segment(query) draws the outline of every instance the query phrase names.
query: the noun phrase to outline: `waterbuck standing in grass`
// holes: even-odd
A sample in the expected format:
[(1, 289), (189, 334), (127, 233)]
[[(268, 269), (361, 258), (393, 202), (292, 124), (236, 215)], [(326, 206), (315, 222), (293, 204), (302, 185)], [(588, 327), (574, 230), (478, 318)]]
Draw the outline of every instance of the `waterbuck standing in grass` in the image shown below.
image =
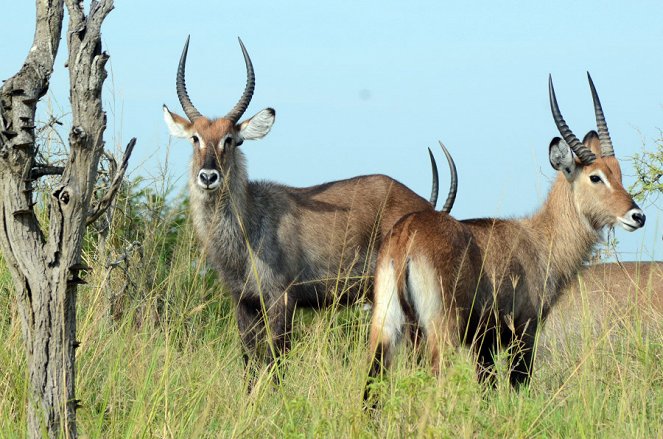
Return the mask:
[[(354, 302), (363, 296), (369, 284), (367, 273), (373, 272), (377, 250), (382, 238), (399, 218), (410, 212), (433, 210), (437, 195), (437, 171), (431, 154), (434, 176), (433, 193), (429, 202), (395, 180), (383, 175), (367, 175), (305, 188), (295, 188), (271, 182), (248, 180), (244, 155), (239, 147), (245, 140), (259, 139), (269, 133), (276, 113), (270, 108), (264, 109), (249, 119), (239, 122), (251, 99), (255, 83), (254, 70), (247, 51), (240, 40), (248, 77), (244, 93), (233, 109), (222, 118), (209, 119), (201, 115), (189, 99), (185, 85), (185, 68), (188, 46), (188, 38), (178, 66), (176, 86), (179, 99), (188, 120), (171, 112), (164, 105), (164, 117), (172, 136), (189, 138), (193, 146), (193, 157), (189, 182), (191, 210), (196, 231), (207, 252), (208, 260), (217, 271), (236, 303), (236, 315), (246, 363), (256, 351), (258, 341), (267, 333), (272, 359), (288, 349), (290, 326), (295, 306), (316, 307), (342, 302)], [(445, 149), (452, 174), (451, 189), (443, 210), (450, 211), (455, 197), (456, 177), (453, 162)]]
[(622, 330), (631, 331), (636, 327), (642, 336), (658, 328), (663, 328), (663, 261), (630, 261), (628, 262), (601, 263), (584, 267), (568, 284), (558, 302), (547, 317), (545, 325), (538, 339), (537, 358), (546, 358), (553, 352), (559, 353), (559, 349), (575, 348), (584, 335), (600, 338), (608, 335), (626, 335)]
[[(565, 291), (565, 297), (559, 301), (568, 303), (566, 315), (574, 308), (577, 312), (583, 300), (587, 300), (593, 307), (601, 306), (601, 302), (608, 301), (621, 308), (632, 307), (644, 312), (653, 311), (659, 314), (663, 313), (663, 261), (628, 261), (626, 262), (600, 263), (588, 266), (579, 271), (577, 278), (572, 279)], [(604, 315), (604, 311), (596, 314)], [(554, 312), (557, 313), (557, 307)]]
[(428, 348), (434, 373), (439, 372), (442, 345), (471, 345), (477, 354), (479, 378), (484, 379), (492, 374), (497, 348), (510, 346), (510, 382), (515, 387), (530, 379), (535, 334), (539, 323), (544, 319), (566, 285), (588, 259), (604, 228), (618, 224), (631, 232), (645, 225), (645, 216), (622, 185), (622, 176), (595, 88), (589, 77), (598, 130), (589, 132), (581, 143), (568, 127), (559, 111), (550, 77), (549, 94), (553, 117), (563, 140), (555, 137), (549, 145), (549, 162), (559, 173), (541, 209), (530, 217), (519, 219), (488, 218), (459, 221), (447, 214), (428, 210), (408, 215), (397, 223), (380, 247), (375, 278), (374, 305), (370, 334), (371, 363), (370, 377), (377, 376), (383, 367), (388, 367), (406, 324), (411, 323), (422, 332)]

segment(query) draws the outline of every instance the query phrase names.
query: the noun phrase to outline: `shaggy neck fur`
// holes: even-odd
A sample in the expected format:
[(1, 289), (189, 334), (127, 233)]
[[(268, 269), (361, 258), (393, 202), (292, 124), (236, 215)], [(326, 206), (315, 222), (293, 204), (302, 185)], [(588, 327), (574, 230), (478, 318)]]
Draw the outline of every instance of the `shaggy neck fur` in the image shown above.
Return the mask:
[(246, 254), (246, 242), (249, 224), (249, 203), (248, 180), (244, 156), (237, 148), (228, 168), (222, 172), (224, 181), (219, 189), (210, 193), (200, 188), (196, 182), (198, 170), (192, 167), (189, 183), (191, 209), (194, 226), (200, 240), (205, 246), (204, 251), (208, 254), (213, 265), (226, 277), (234, 270), (241, 271), (242, 267), (234, 266), (245, 260), (240, 256)]
[(553, 185), (547, 198), (541, 209), (530, 218), (523, 221), (534, 233), (541, 256), (540, 262), (547, 278), (546, 286), (543, 299), (549, 305), (554, 304), (563, 288), (589, 258), (594, 247), (600, 241), (600, 232), (592, 226), (592, 221), (579, 211), (574, 195), (572, 185), (560, 174)]

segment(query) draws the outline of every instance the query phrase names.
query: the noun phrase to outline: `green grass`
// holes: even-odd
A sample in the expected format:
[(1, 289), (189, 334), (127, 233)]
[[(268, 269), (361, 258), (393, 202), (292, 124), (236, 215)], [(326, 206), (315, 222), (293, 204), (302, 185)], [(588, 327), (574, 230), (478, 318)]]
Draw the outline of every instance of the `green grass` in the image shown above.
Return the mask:
[[(267, 370), (260, 372), (253, 392), (247, 393), (238, 334), (230, 301), (211, 274), (201, 269), (199, 250), (189, 225), (177, 211), (130, 226), (139, 229), (135, 236), (111, 230), (108, 254), (100, 257), (92, 238), (86, 246), (86, 262), (95, 269), (88, 277), (89, 284), (79, 290), (77, 380), (77, 395), (83, 403), (77, 417), (81, 436), (93, 438), (194, 437), (659, 437), (663, 436), (663, 324), (642, 318), (638, 309), (615, 324), (608, 323), (594, 331), (588, 321), (574, 337), (548, 344), (544, 355), (540, 356), (532, 384), (521, 392), (512, 392), (501, 376), (496, 389), (485, 389), (476, 382), (472, 357), (466, 349), (448, 353), (449, 360), (437, 379), (408, 349), (402, 349), (387, 378), (373, 385), (382, 405), (376, 413), (364, 412), (361, 399), (367, 370), (367, 334), (369, 315), (357, 307), (316, 312), (297, 311), (292, 349), (284, 362), (282, 384), (275, 386)], [(4, 266), (0, 269), (0, 437), (25, 437), (27, 380), (20, 324), (15, 310), (11, 281)], [(115, 269), (106, 268), (106, 260), (114, 260), (136, 238), (143, 244)], [(126, 218), (117, 218), (114, 227), (127, 227)]]

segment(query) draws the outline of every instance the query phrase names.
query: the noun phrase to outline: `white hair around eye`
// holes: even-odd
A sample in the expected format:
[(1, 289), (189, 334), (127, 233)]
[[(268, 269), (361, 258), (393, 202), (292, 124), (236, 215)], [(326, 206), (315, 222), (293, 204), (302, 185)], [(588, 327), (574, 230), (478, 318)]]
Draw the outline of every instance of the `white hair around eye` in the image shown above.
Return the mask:
[(231, 145), (233, 141), (237, 142), (233, 135), (229, 133), (224, 136), (220, 141), (218, 145), (218, 149), (222, 152), (226, 149), (225, 148)]
[(205, 142), (201, 136), (196, 132), (195, 132), (191, 135), (190, 139), (193, 145), (198, 147), (202, 151), (206, 146)]

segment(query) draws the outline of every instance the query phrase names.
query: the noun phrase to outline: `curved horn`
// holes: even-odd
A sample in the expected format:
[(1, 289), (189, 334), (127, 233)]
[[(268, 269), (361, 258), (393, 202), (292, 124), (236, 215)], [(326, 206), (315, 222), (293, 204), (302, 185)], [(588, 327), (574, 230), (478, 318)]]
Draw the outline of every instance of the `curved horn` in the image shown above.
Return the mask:
[(615, 155), (613, 145), (609, 133), (607, 125), (601, 105), (600, 101), (590, 74), (587, 71), (587, 75), (590, 86), (594, 105), (596, 120), (601, 148), (601, 157), (613, 156)]
[(435, 159), (432, 152), (430, 148), (428, 148), (431, 163), (432, 173), (432, 184), (431, 195), (429, 201), (434, 210), (437, 203), (439, 188), (438, 175), (438, 171)]
[(186, 88), (185, 79), (185, 68), (190, 35), (189, 37), (188, 35), (180, 59), (176, 79), (176, 90), (181, 105), (185, 113), (192, 123), (196, 119), (202, 117), (189, 98)]
[(551, 74), (549, 77), (549, 96), (551, 109), (555, 123), (559, 131), (563, 138), (583, 164), (588, 165), (595, 161), (596, 157), (589, 148), (582, 144), (569, 128), (562, 116), (558, 106), (555, 94)]
[(454, 204), (457, 192), (458, 180), (456, 167), (453, 159), (451, 155), (442, 142), (438, 141), (447, 159), (449, 165), (450, 173), (450, 187), (447, 198), (443, 207), (441, 211), (449, 214)]
[(230, 120), (234, 123), (237, 123), (247, 108), (251, 100), (255, 87), (255, 76), (251, 60), (245, 47), (241, 39), (238, 37), (239, 42), (245, 61), (247, 73), (247, 80), (244, 92), (240, 99), (233, 109), (223, 117)]

